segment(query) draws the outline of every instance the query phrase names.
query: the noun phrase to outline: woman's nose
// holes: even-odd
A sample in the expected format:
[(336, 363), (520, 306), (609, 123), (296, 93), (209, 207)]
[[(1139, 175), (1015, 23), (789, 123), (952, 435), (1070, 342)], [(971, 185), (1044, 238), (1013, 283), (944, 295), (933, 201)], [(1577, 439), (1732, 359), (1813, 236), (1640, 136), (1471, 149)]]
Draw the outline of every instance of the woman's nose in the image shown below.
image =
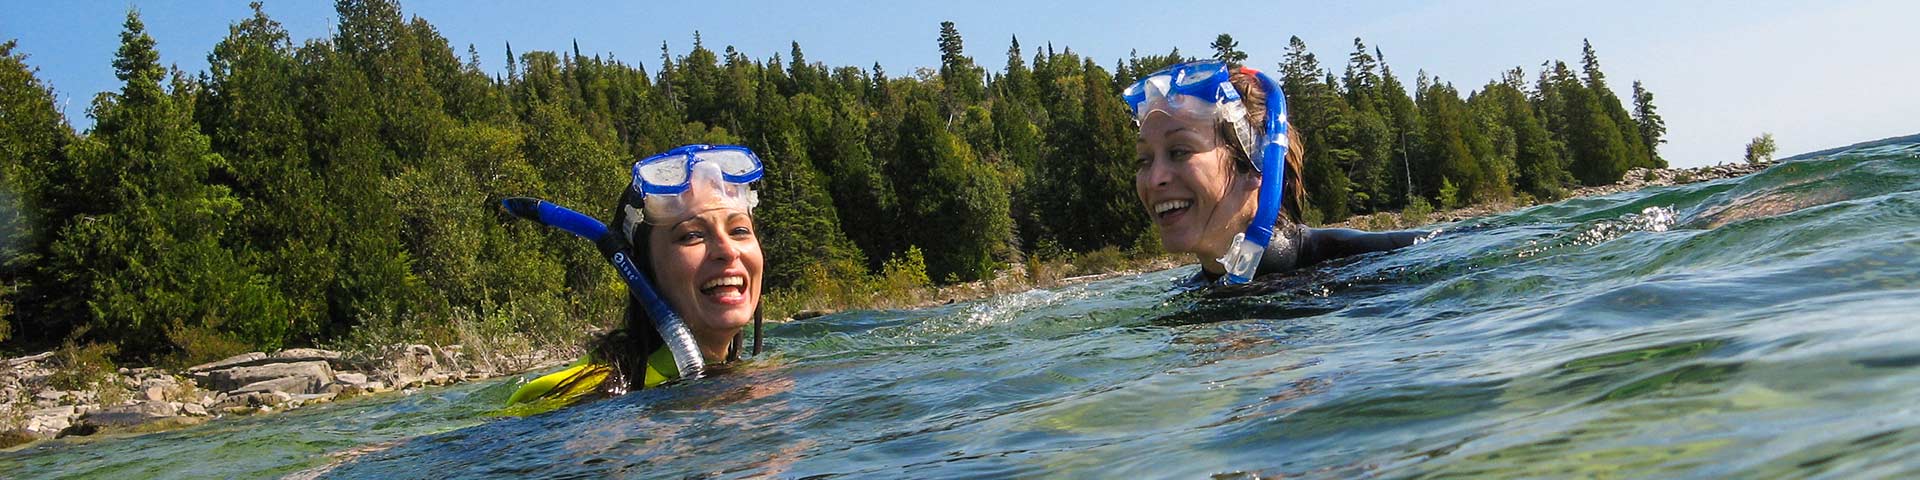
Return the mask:
[(1147, 168), (1147, 177), (1149, 185), (1158, 186), (1163, 186), (1169, 184), (1171, 175), (1158, 158), (1149, 161)]
[(722, 261), (730, 261), (740, 255), (740, 250), (739, 241), (728, 236), (723, 235), (718, 237), (715, 241), (709, 243), (709, 255), (711, 260)]

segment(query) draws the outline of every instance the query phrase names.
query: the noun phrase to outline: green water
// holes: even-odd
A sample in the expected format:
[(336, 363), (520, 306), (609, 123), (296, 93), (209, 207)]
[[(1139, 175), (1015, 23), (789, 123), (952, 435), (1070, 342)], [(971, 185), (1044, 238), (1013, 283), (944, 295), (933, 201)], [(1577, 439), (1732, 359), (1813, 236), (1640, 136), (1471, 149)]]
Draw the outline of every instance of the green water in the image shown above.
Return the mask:
[(771, 332), (774, 354), (712, 378), (526, 418), (489, 417), (519, 378), (371, 398), (142, 436), (46, 442), (0, 455), (0, 477), (187, 478), (301, 475), (348, 478), (487, 477), (1142, 477), (1395, 477), (1912, 478), (1920, 471), (1920, 353), (1920, 145), (1894, 144), (1787, 163), (1743, 178), (1574, 200), (1448, 225), (1438, 239), (1402, 251), (1353, 259), (1248, 288), (1200, 295), (1167, 292), (1190, 267), (917, 311), (852, 312), (780, 326)]

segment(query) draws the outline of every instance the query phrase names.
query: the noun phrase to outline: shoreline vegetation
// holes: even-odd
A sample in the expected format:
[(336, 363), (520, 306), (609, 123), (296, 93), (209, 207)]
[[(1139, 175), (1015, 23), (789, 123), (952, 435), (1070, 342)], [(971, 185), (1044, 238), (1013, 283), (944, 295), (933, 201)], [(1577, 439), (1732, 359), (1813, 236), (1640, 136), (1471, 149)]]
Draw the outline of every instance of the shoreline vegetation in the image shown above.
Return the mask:
[[(1135, 132), (1117, 92), (1140, 75), (1195, 58), (1245, 59), (1231, 35), (1221, 34), (1204, 54), (1135, 54), (1107, 63), (1052, 44), (1025, 47), (1011, 37), (1001, 68), (988, 68), (969, 55), (957, 25), (945, 21), (926, 40), (939, 65), (907, 72), (808, 61), (800, 45), (765, 57), (708, 45), (693, 31), (690, 48), (663, 43), (658, 57), (508, 49), (504, 74), (489, 73), (471, 45), (462, 51), (394, 0), (338, 0), (336, 25), (325, 38), (294, 39), (258, 5), (209, 50), (205, 73), (167, 68), (137, 11), (128, 13), (113, 64), (121, 89), (90, 98), (91, 129), (75, 131), (15, 40), (0, 41), (0, 219), (0, 355), (24, 360), (0, 372), (7, 428), (61, 415), (68, 420), (159, 397), (176, 417), (189, 404), (246, 388), (179, 375), (199, 365), (262, 354), (245, 368), (305, 362), (307, 391), (348, 388), (355, 375), (380, 376), (390, 352), (425, 346), (430, 357), (492, 365), (491, 373), (445, 372), (449, 377), (485, 376), (574, 357), (582, 340), (619, 322), (625, 287), (586, 241), (513, 219), (497, 207), (502, 197), (533, 196), (592, 212), (616, 198), (632, 160), (686, 143), (739, 144), (754, 149), (767, 163), (756, 227), (767, 257), (764, 309), (773, 319), (833, 309), (925, 306), (1186, 263), (1163, 253), (1133, 190)], [(1325, 67), (1296, 36), (1277, 65), (1254, 65), (1283, 79), (1291, 125), (1305, 136), (1305, 218), (1309, 224), (1395, 229), (1447, 218), (1457, 205), (1510, 207), (1557, 200), (1665, 168), (1657, 150), (1666, 131), (1649, 91), (1637, 81), (1625, 99), (1610, 87), (1592, 45), (1582, 45), (1579, 62), (1549, 61), (1532, 75), (1517, 66), (1466, 92), (1421, 70), (1404, 83), (1378, 47), (1355, 39), (1344, 69)], [(336, 364), (313, 351), (281, 363), (273, 355), (305, 348), (363, 360)]]

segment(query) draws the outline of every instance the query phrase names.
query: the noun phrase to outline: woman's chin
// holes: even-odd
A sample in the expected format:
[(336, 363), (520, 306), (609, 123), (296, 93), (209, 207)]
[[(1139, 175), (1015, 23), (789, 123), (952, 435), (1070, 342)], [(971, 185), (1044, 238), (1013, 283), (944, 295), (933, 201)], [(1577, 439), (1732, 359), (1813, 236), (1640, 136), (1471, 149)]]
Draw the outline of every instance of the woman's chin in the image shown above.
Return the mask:
[(1171, 253), (1192, 253), (1196, 252), (1197, 244), (1193, 236), (1181, 231), (1168, 232), (1163, 230), (1161, 238), (1161, 247), (1163, 251)]

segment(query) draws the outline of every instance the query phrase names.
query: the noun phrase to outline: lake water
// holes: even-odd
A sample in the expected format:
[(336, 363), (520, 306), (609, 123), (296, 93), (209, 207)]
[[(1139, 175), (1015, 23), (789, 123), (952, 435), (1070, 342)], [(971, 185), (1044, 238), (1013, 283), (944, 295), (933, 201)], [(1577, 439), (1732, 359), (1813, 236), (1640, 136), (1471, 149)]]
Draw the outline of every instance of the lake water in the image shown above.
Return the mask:
[(1789, 162), (1747, 177), (1562, 202), (1448, 225), (1436, 240), (1396, 252), (1359, 257), (1244, 289), (1206, 294), (1168, 292), (1188, 267), (922, 310), (851, 312), (778, 326), (770, 332), (772, 354), (715, 377), (524, 418), (489, 416), (524, 376), (401, 395), (380, 396), (142, 436), (47, 442), (0, 455), (0, 477), (186, 478), (300, 475), (347, 478), (1016, 477), (1235, 478), (1276, 477), (1916, 477), (1920, 460), (1920, 144), (1895, 144)]

